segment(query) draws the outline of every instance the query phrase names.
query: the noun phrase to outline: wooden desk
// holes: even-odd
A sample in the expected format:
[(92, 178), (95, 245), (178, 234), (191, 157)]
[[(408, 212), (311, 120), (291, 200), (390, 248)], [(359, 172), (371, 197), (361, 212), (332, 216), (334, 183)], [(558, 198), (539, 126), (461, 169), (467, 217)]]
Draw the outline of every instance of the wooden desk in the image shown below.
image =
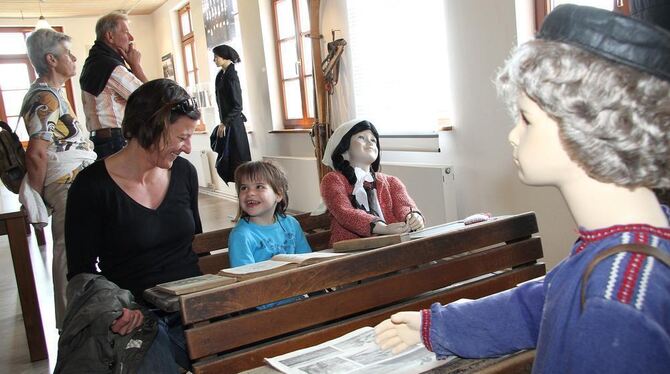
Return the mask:
[[(428, 236), (311, 265), (301, 267), (179, 297), (180, 310), (189, 356), (193, 363), (193, 374), (235, 373), (262, 366), (264, 357), (272, 357), (325, 342), (364, 326), (374, 326), (398, 311), (428, 308), (435, 302), (446, 304), (463, 298), (476, 299), (511, 288), (522, 282), (545, 275), (545, 265), (538, 260), (542, 257), (541, 239), (533, 235), (538, 232), (535, 214), (531, 212), (506, 217)], [(309, 298), (267, 309), (256, 309), (257, 306), (310, 293)]]
[[(487, 359), (469, 359), (457, 358), (441, 366), (428, 371), (425, 373), (440, 374), (453, 374), (484, 373), (491, 374), (496, 373), (515, 374), (530, 373), (535, 355), (535, 350), (518, 352), (504, 357)], [(241, 374), (277, 374), (281, 372), (269, 366), (265, 366), (245, 371)]]
[(3, 194), (0, 204), (0, 235), (8, 235), (10, 248), (18, 291), (31, 361), (39, 361), (48, 357), (38, 298), (27, 239), (25, 214), (21, 211), (17, 195), (9, 196)]

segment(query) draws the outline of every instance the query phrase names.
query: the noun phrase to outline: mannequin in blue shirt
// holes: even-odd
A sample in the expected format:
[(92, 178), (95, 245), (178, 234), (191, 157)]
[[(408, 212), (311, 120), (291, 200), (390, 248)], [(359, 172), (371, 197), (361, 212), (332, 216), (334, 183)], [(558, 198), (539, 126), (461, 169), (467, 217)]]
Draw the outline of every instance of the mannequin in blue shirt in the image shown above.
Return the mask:
[[(666, 317), (670, 306), (670, 269), (660, 258), (670, 255), (669, 209), (659, 204), (651, 188), (670, 188), (670, 65), (670, 34), (660, 28), (600, 9), (563, 4), (556, 8), (545, 20), (537, 39), (518, 47), (500, 71), (496, 82), (499, 93), (511, 111), (516, 123), (509, 136), (519, 177), (525, 184), (555, 187), (561, 192), (579, 228), (579, 238), (566, 258), (542, 279), (525, 283), (513, 289), (474, 301), (460, 301), (443, 306), (438, 303), (421, 312), (399, 312), (376, 327), (377, 341), (382, 348), (399, 352), (420, 341), (440, 358), (451, 355), (471, 358), (494, 357), (525, 349), (537, 349), (533, 373), (632, 373), (663, 373), (670, 367), (670, 320)], [(662, 257), (635, 252), (623, 252), (607, 257), (596, 265), (584, 287), (584, 304), (580, 299), (582, 292), (581, 277), (597, 255), (622, 244), (644, 244), (655, 248)]]

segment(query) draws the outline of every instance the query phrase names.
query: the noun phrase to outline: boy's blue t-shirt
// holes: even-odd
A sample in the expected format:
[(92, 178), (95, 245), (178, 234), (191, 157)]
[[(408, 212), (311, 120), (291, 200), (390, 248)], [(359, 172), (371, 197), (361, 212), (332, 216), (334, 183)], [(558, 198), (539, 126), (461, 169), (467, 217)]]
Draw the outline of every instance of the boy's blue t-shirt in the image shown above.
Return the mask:
[(229, 236), (229, 256), (231, 268), (247, 264), (254, 263), (271, 259), (274, 255), (283, 254), (310, 253), (311, 249), (299, 223), (294, 217), (277, 215), (275, 223), (265, 226), (249, 222), (241, 218)]

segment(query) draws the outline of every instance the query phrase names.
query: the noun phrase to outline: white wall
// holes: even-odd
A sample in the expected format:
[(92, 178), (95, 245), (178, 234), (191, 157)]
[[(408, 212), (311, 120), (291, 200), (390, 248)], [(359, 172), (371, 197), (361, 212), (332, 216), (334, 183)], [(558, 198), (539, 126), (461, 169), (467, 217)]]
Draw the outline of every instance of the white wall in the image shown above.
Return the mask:
[(445, 157), (453, 159), (456, 173), (459, 214), (466, 215), (481, 211), (489, 211), (495, 214), (507, 214), (533, 210), (537, 213), (547, 263), (552, 267), (566, 255), (575, 239), (574, 223), (559, 193), (554, 188), (525, 186), (518, 181), (516, 169), (511, 158), (511, 148), (506, 137), (512, 127), (512, 123), (503, 105), (497, 98), (492, 81), (498, 68), (509, 54), (510, 49), (516, 44), (515, 11), (515, 0), (490, 1), (486, 0), (448, 0), (447, 4), (447, 33), (451, 59), (450, 73), (451, 81), (450, 87), (454, 105), (454, 131), (445, 135)]

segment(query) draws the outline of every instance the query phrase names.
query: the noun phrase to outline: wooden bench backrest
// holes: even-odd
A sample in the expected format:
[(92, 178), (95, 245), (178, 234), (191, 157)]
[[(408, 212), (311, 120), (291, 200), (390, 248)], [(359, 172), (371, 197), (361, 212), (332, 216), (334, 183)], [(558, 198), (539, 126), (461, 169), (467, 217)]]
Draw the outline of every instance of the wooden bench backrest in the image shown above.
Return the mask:
[[(513, 287), (517, 284), (545, 274), (545, 265), (536, 261), (543, 256), (540, 239), (530, 236), (538, 231), (534, 213), (527, 213), (483, 224), (467, 227), (458, 231), (415, 240), (344, 257), (181, 297), (180, 304), (189, 355), (194, 363), (194, 373), (214, 373), (237, 372), (263, 365), (263, 359), (324, 342), (364, 326), (373, 326), (397, 311), (425, 309), (435, 302), (447, 303), (462, 298), (474, 299)], [(256, 310), (256, 306), (329, 288), (337, 290), (270, 309)]]
[[(195, 235), (192, 246), (193, 250), (199, 257), (199, 266), (202, 272), (206, 274), (216, 274), (219, 270), (230, 267), (228, 255), (228, 244), (229, 236), (233, 228), (232, 227)], [(294, 216), (298, 221), (306, 235), (308, 242), (314, 251), (325, 249), (328, 245), (330, 237), (330, 217), (328, 213), (316, 216), (311, 216), (308, 212)]]

